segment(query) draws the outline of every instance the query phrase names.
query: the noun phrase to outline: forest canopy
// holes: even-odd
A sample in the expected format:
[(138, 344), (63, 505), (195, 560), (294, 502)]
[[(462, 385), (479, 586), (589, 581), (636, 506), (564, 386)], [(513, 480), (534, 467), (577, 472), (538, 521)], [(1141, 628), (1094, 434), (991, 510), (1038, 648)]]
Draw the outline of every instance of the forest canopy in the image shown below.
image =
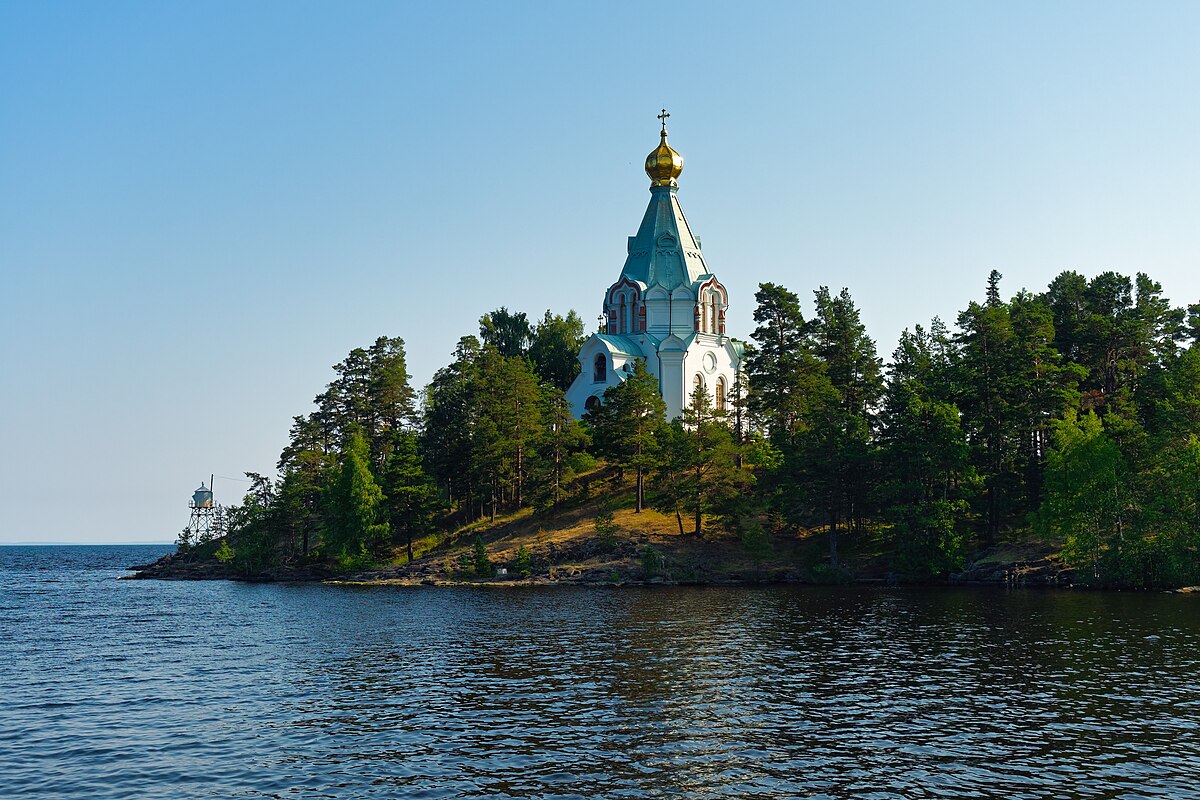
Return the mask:
[(699, 389), (679, 419), (667, 420), (655, 378), (641, 364), (578, 422), (563, 394), (580, 369), (575, 357), (585, 333), (577, 313), (530, 318), (502, 307), (481, 316), (477, 335), (465, 335), (426, 388), (412, 388), (402, 339), (383, 337), (346, 355), (309, 413), (295, 417), (274, 478), (252, 475), (253, 487), (241, 506), (227, 510), (219, 556), (246, 572), (313, 559), (335, 559), (345, 567), (414, 556), (414, 547), (474, 520), (531, 508), (551, 513), (583, 490), (576, 476), (602, 466), (635, 477), (635, 510), (652, 507), (674, 516), (681, 536), (735, 536), (749, 548), (762, 547), (765, 536), (820, 534), (828, 543), (823, 570), (843, 569), (838, 546), (844, 535), (871, 536), (881, 542), (898, 580), (938, 581), (961, 568), (968, 553), (1006, 542), (1035, 539), (1059, 544), (1079, 583), (1101, 586), (1166, 587), (1200, 581), (1200, 305), (1174, 307), (1149, 275), (1061, 273), (1039, 294), (1022, 290), (1005, 300), (996, 271), (950, 325), (937, 318), (904, 330), (889, 360), (881, 359), (849, 292), (819, 287), (808, 304), (785, 286), (761, 284), (743, 371), (724, 411)]

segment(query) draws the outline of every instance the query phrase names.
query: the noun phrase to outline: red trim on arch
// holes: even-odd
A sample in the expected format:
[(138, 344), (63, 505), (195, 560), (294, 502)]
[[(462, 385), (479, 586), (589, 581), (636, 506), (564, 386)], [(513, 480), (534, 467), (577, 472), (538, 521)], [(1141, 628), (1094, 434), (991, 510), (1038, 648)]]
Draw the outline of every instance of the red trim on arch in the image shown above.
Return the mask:
[(613, 302), (614, 293), (619, 290), (627, 287), (633, 290), (634, 294), (633, 297), (640, 301), (641, 295), (641, 290), (638, 285), (626, 277), (622, 277), (619, 281), (610, 288), (606, 296), (606, 302), (611, 303)]

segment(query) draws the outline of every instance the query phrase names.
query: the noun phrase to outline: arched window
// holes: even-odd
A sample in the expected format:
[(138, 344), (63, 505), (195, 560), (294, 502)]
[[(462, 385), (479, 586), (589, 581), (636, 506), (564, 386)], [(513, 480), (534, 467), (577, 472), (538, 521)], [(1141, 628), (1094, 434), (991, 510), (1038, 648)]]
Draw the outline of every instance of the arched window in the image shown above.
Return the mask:
[(619, 298), (620, 309), (619, 307), (618, 328), (617, 333), (624, 333), (628, 332), (628, 324), (626, 314), (626, 299), (623, 293)]
[(602, 353), (596, 355), (594, 360), (593, 381), (596, 383), (602, 383), (607, 381), (607, 357)]
[(710, 295), (710, 314), (709, 318), (710, 322), (710, 326), (709, 331), (712, 333), (717, 333), (717, 325), (718, 293), (714, 291)]
[(703, 390), (705, 385), (703, 377), (701, 374), (697, 373), (694, 378), (693, 385), (693, 391), (697, 389)]
[(724, 377), (718, 377), (716, 383), (715, 389), (716, 393), (715, 403), (717, 411), (726, 411), (726, 383)]
[(587, 397), (584, 405), (585, 407), (585, 412), (589, 412), (599, 407), (600, 401), (598, 397), (594, 395)]

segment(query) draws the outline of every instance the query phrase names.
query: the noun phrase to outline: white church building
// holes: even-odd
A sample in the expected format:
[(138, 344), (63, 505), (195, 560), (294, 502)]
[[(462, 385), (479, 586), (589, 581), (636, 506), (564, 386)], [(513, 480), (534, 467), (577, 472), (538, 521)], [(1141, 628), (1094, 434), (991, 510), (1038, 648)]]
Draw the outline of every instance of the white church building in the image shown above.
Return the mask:
[(651, 180), (651, 198), (637, 234), (628, 238), (627, 257), (618, 279), (604, 294), (602, 331), (585, 340), (579, 352), (581, 371), (566, 394), (577, 418), (602, 399), (606, 389), (620, 383), (632, 372), (635, 359), (644, 359), (648, 372), (657, 378), (669, 419), (680, 415), (696, 386), (703, 387), (717, 409), (728, 411), (743, 354), (743, 344), (728, 337), (726, 330), (727, 291), (705, 263), (700, 238), (694, 235), (679, 204), (677, 179), (684, 168), (682, 156), (668, 145), (665, 109), (660, 144), (646, 159), (645, 170)]

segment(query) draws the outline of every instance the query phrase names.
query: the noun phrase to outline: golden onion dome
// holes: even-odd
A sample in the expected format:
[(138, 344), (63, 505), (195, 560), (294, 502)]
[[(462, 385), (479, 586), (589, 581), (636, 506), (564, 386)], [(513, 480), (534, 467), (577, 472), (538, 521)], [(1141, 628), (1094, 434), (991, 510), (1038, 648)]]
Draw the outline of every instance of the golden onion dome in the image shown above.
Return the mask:
[(660, 145), (647, 156), (645, 164), (645, 170), (652, 182), (652, 187), (665, 186), (677, 186), (676, 180), (682, 172), (683, 162), (682, 156), (667, 143), (667, 131), (665, 125), (665, 119), (668, 115), (664, 110), (660, 117), (663, 121)]

